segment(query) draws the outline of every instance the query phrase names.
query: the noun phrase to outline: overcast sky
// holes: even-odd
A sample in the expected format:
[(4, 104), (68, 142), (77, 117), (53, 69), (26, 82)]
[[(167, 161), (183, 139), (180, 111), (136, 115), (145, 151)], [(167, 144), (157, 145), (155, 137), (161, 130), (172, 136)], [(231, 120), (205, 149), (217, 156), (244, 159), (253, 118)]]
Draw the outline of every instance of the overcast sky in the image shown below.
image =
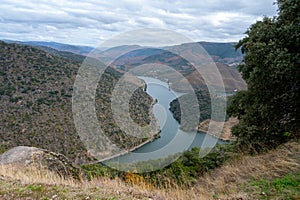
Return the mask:
[(277, 6), (272, 3), (276, 0), (106, 0), (85, 0), (80, 1), (76, 0), (0, 0), (0, 39), (9, 39), (26, 41), (30, 40), (39, 41), (52, 41), (73, 44), (77, 44), (95, 46), (106, 40), (123, 32), (144, 28), (160, 28), (175, 31), (188, 37), (195, 41), (235, 42), (242, 38), (244, 33), (251, 24), (265, 16), (272, 16), (276, 15)]

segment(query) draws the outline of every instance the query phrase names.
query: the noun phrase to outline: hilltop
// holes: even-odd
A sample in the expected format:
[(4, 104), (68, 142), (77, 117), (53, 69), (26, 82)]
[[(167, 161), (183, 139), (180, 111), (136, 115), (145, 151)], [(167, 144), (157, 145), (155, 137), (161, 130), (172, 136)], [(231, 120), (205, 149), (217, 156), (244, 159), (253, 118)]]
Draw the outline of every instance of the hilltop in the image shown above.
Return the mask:
[[(239, 64), (242, 60), (243, 56), (240, 50), (241, 49), (235, 50), (236, 43), (234, 42), (219, 43), (215, 42), (208, 42), (202, 41), (197, 43), (199, 44), (206, 50), (209, 55), (213, 57), (214, 61), (217, 62), (226, 64), (230, 65), (235, 64)], [(47, 47), (59, 51), (70, 52), (79, 55), (87, 56), (90, 53), (95, 50), (95, 47), (78, 45), (73, 45), (55, 42), (35, 41), (24, 41), (4, 40), (5, 42), (10, 43), (14, 43), (32, 46), (41, 48), (42, 47)], [(117, 55), (121, 52), (129, 51), (141, 46), (135, 45), (124, 45), (122, 46), (118, 46), (110, 48), (104, 47), (98, 49), (98, 53), (99, 53), (103, 56), (109, 57)], [(165, 47), (161, 47), (158, 49), (166, 49), (183, 46), (188, 46), (194, 43), (187, 43), (185, 44)]]
[[(193, 55), (193, 51), (200, 51), (194, 46), (203, 48), (216, 64), (218, 69), (222, 75), (226, 91), (232, 91), (236, 89), (241, 90), (246, 89), (246, 85), (240, 74), (237, 70), (237, 67), (242, 61), (243, 56), (241, 50), (234, 47), (236, 43), (230, 42), (225, 43), (207, 42), (184, 43), (184, 44), (155, 48), (136, 45), (127, 45), (117, 46), (110, 48), (105, 47), (97, 48), (86, 46), (72, 45), (53, 42), (33, 41), (13, 41), (7, 40), (8, 42), (29, 45), (46, 51), (52, 54), (69, 58), (81, 62), (83, 61), (85, 56), (89, 56), (94, 57), (105, 63), (110, 64), (115, 69), (123, 73), (126, 72), (136, 66), (148, 64), (157, 65), (154, 70), (148, 69), (147, 75), (155, 76), (164, 81), (167, 79), (173, 83), (174, 89), (181, 90), (185, 90), (180, 86), (184, 80), (176, 80), (177, 78), (172, 79), (174, 72), (166, 71), (156, 64), (162, 64), (170, 66), (178, 72), (185, 76), (196, 89), (206, 89), (204, 80), (196, 73), (194, 71), (192, 64), (175, 53), (187, 55)], [(137, 73), (145, 73), (144, 71)]]
[(74, 54), (81, 55), (85, 56), (95, 48), (89, 46), (85, 46), (73, 45), (55, 42), (36, 41), (18, 41), (8, 40), (4, 40), (5, 42), (10, 43), (20, 44), (27, 45), (39, 48), (47, 47), (58, 51), (65, 52), (69, 52)]
[[(203, 74), (199, 74), (192, 62), (196, 58), (205, 61), (205, 59), (209, 59), (209, 63), (201, 67), (208, 68), (212, 65), (216, 65), (222, 77), (226, 91), (243, 90), (247, 88), (246, 84), (237, 70), (237, 66), (242, 60), (242, 55), (240, 50), (235, 50), (234, 43), (216, 43), (200, 42), (198, 43), (190, 43), (165, 47), (154, 48), (135, 45), (126, 45), (114, 47), (100, 52), (98, 56), (103, 63), (109, 63), (115, 69), (123, 73), (124, 73), (129, 71), (135, 75), (152, 76), (164, 81), (168, 80), (172, 85), (173, 90), (182, 92), (186, 92), (186, 88), (183, 87), (185, 81), (188, 81), (191, 86), (196, 90), (207, 90), (207, 84), (203, 78)], [(201, 52), (202, 48), (206, 50), (207, 54)], [(138, 66), (144, 66), (140, 69), (135, 67)], [(209, 74), (214, 76), (216, 74)], [(192, 58), (189, 61), (188, 58)]]

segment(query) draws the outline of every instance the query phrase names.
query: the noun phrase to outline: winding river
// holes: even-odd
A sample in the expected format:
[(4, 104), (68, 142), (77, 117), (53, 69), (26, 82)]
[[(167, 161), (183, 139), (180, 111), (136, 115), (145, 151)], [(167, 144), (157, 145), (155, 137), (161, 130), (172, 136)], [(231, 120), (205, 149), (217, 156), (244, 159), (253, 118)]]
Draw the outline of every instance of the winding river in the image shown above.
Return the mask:
[(169, 89), (168, 84), (157, 79), (148, 77), (137, 77), (145, 81), (147, 85), (146, 91), (153, 99), (157, 99), (157, 103), (153, 107), (154, 116), (157, 120), (158, 124), (161, 129), (160, 138), (154, 140), (133, 151), (113, 159), (108, 162), (115, 161), (122, 163), (127, 163), (145, 161), (152, 159), (153, 160), (161, 158), (165, 158), (176, 153), (182, 152), (190, 149), (194, 147), (200, 147), (204, 149), (208, 147), (213, 147), (217, 143), (224, 143), (216, 138), (210, 135), (204, 133), (193, 131), (195, 132), (186, 132), (179, 129), (179, 123), (174, 119), (172, 114), (169, 110), (169, 106), (170, 102), (180, 96), (181, 94)]

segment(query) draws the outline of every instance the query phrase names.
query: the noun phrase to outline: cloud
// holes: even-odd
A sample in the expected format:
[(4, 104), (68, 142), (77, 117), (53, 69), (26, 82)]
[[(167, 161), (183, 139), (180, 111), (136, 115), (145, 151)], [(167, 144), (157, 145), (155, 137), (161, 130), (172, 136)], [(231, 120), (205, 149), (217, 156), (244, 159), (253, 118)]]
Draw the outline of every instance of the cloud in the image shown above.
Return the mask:
[(68, 0), (2, 0), (0, 7), (0, 38), (4, 39), (27, 40), (39, 40), (54, 41), (75, 44), (80, 44), (96, 46), (101, 42), (123, 32), (144, 28), (161, 28), (176, 31), (189, 37), (196, 41), (236, 41), (242, 38), (245, 31), (251, 24), (265, 16), (272, 16), (276, 14), (276, 6), (273, 6), (273, 0), (250, 1), (248, 0), (203, 0), (199, 1), (177, 0), (116, 0), (106, 1), (88, 0), (84, 1)]

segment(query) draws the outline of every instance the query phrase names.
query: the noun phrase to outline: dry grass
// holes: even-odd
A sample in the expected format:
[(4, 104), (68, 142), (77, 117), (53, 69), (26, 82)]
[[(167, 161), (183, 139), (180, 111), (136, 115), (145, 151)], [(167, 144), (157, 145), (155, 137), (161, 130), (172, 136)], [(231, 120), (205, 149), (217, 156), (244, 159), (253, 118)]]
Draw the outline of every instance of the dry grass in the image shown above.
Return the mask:
[(251, 194), (246, 194), (247, 183), (252, 180), (261, 178), (272, 179), (283, 176), (288, 173), (300, 170), (300, 149), (299, 142), (291, 142), (281, 146), (277, 149), (262, 155), (254, 156), (245, 156), (227, 163), (221, 167), (199, 178), (198, 183), (192, 188), (188, 189), (184, 189), (177, 187), (171, 187), (172, 183), (165, 183), (171, 186), (167, 189), (157, 189), (143, 181), (138, 184), (134, 184), (126, 183), (118, 179), (100, 178), (89, 181), (77, 182), (70, 179), (66, 180), (51, 172), (38, 170), (34, 167), (0, 166), (0, 199), (148, 199), (170, 199), (174, 200), (179, 199), (199, 200), (204, 199), (251, 199)]
[(288, 173), (294, 172), (300, 170), (300, 149), (299, 142), (291, 142), (281, 146), (275, 150), (261, 155), (250, 157), (252, 156), (246, 156), (238, 160), (234, 160), (211, 172), (200, 178), (196, 187), (197, 188), (204, 188), (214, 196), (218, 197), (221, 199), (228, 199), (229, 197), (236, 198), (237, 196), (244, 199), (248, 199), (244, 191), (247, 188), (243, 188), (249, 181), (258, 179), (263, 178), (268, 179), (272, 179), (283, 176)]
[(239, 159), (231, 161), (217, 169), (199, 178), (197, 185), (187, 191), (179, 188), (175, 188), (170, 190), (161, 190), (160, 193), (166, 199), (179, 199), (177, 200), (192, 199), (198, 200), (205, 199), (244, 199), (252, 199), (251, 194), (247, 194), (247, 183), (250, 181), (262, 178), (268, 179), (272, 179), (283, 176), (289, 173), (300, 171), (300, 147), (299, 142), (291, 142), (280, 146), (277, 149), (264, 154), (256, 156), (251, 156), (247, 155)]
[[(72, 179), (65, 179), (52, 172), (45, 170), (41, 170), (33, 166), (24, 167), (20, 166), (4, 165), (0, 167), (0, 199), (53, 199), (71, 199), (148, 199), (157, 195), (154, 193), (150, 193), (147, 189), (140, 186), (131, 186), (118, 179), (112, 180), (108, 178), (98, 178), (91, 181), (85, 181), (79, 182)], [(32, 188), (38, 188), (42, 188), (32, 191)]]
[(45, 184), (54, 184), (61, 185), (76, 186), (76, 181), (72, 179), (64, 179), (57, 174), (53, 172), (46, 170), (41, 170), (41, 168), (38, 169), (38, 168), (32, 165), (26, 167), (22, 166), (10, 165), (0, 165), (0, 176), (3, 179), (16, 180), (24, 184), (38, 183)]

